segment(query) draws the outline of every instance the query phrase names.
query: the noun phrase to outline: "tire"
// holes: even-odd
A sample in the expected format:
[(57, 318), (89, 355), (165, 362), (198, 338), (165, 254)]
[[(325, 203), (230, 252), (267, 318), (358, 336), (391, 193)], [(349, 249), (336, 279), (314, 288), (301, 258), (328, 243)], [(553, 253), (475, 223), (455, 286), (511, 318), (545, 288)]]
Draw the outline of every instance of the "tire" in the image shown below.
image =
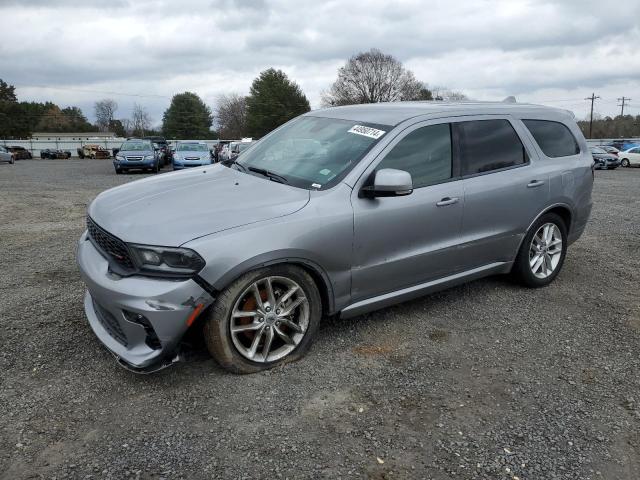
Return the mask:
[(116, 168), (115, 171), (116, 174), (122, 174), (123, 172), (124, 171), (120, 168)]
[(629, 167), (630, 165), (630, 164), (629, 160), (625, 158), (621, 160), (621, 166), (624, 167)]
[[(293, 265), (282, 264), (251, 271), (243, 275), (223, 290), (211, 308), (205, 313), (204, 338), (209, 352), (219, 365), (231, 372), (241, 374), (253, 373), (298, 360), (303, 357), (310, 347), (319, 325), (322, 314), (321, 298), (317, 286), (309, 274), (301, 268)], [(242, 311), (253, 298), (252, 308), (259, 312), (256, 299), (251, 288), (254, 284), (263, 285), (264, 289), (257, 287), (264, 306), (263, 318), (257, 315), (233, 320), (233, 322), (249, 321), (251, 329), (233, 335), (231, 330), (232, 322), (232, 310), (244, 300)], [(276, 315), (277, 301), (285, 296), (284, 290), (298, 292), (291, 295), (284, 301), (294, 303), (301, 300), (305, 302), (293, 309), (294, 314), (280, 324)], [(276, 305), (269, 314), (264, 312), (269, 309), (266, 281), (270, 277)], [(255, 361), (249, 358), (251, 348), (258, 333), (260, 336), (254, 350)], [(273, 339), (265, 355), (265, 344), (269, 335)], [(280, 336), (283, 332), (285, 327), (285, 337), (291, 341), (286, 343)], [(293, 324), (301, 331), (290, 329), (286, 323)], [(240, 353), (245, 339), (247, 345), (244, 353)], [(298, 291), (291, 287), (297, 285)], [(282, 307), (283, 311), (291, 305)], [(260, 325), (257, 329), (253, 325)], [(235, 325), (240, 328), (244, 325)]]
[(10, 162), (8, 163), (12, 164), (15, 164), (15, 158), (12, 156), (11, 155)]
[[(530, 288), (540, 288), (548, 285), (554, 280), (561, 270), (566, 256), (567, 248), (567, 228), (562, 218), (554, 213), (548, 213), (541, 216), (531, 227), (525, 236), (513, 266), (512, 273), (513, 277), (522, 284)], [(550, 255), (543, 255), (543, 265), (539, 266), (540, 270), (535, 274), (529, 262), (532, 260), (531, 255), (536, 256), (533, 244), (533, 239), (544, 226), (549, 224), (554, 226), (558, 229), (554, 231), (554, 241), (557, 240), (558, 234), (561, 238), (561, 248), (559, 252), (550, 245), (541, 248), (548, 248)], [(553, 266), (550, 273), (542, 277), (545, 273), (544, 271), (548, 265), (545, 260), (547, 256), (551, 259), (550, 261)], [(558, 252), (559, 256), (554, 255), (554, 252)]]

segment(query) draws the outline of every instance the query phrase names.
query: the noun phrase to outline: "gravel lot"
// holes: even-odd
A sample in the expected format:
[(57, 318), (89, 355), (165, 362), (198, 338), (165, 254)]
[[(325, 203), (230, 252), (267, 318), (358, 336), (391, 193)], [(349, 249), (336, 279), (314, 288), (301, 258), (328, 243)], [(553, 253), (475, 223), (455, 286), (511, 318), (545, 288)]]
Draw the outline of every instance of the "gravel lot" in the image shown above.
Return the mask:
[(83, 230), (85, 207), (98, 192), (144, 175), (115, 176), (110, 161), (91, 160), (25, 161), (0, 166), (0, 444), (0, 479), (42, 478), (359, 478), (638, 479), (640, 464), (640, 168), (597, 172), (592, 220), (584, 236), (570, 248), (563, 272), (552, 286), (539, 290), (525, 290), (500, 277), (480, 281), (354, 319), (325, 321), (310, 355), (301, 361), (264, 373), (245, 376), (228, 375), (205, 356), (149, 376), (136, 375), (121, 369), (93, 336), (82, 309), (83, 288), (74, 261), (75, 242)]

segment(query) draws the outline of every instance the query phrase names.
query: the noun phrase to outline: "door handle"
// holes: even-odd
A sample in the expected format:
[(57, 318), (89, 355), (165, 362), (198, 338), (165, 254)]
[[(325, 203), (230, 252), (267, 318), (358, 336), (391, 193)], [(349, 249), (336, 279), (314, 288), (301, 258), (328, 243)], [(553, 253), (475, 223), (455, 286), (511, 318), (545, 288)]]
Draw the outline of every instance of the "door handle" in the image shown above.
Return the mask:
[(534, 180), (527, 184), (528, 189), (529, 188), (533, 188), (541, 186), (545, 184), (545, 182), (544, 181)]
[(439, 207), (451, 205), (456, 203), (460, 200), (459, 199), (458, 197), (445, 197), (440, 201), (435, 204)]

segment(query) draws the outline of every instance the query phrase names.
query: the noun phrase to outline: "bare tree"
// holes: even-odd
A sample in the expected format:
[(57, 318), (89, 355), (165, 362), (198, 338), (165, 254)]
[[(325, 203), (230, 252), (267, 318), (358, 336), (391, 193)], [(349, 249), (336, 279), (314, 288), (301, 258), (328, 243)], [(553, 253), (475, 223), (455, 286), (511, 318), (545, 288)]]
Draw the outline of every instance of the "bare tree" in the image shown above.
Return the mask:
[(461, 92), (455, 91), (443, 86), (435, 86), (432, 88), (432, 92), (434, 100), (445, 101), (463, 101), (469, 99), (466, 95)]
[(338, 70), (338, 77), (328, 92), (324, 92), (322, 96), (322, 103), (326, 106), (423, 99), (430, 96), (425, 93), (426, 86), (421, 82), (417, 81), (413, 73), (403, 67), (402, 63), (390, 55), (386, 55), (375, 48), (367, 52), (362, 52), (350, 58), (345, 65)]
[(134, 135), (139, 136), (144, 136), (146, 130), (150, 130), (151, 121), (148, 113), (145, 107), (139, 104), (134, 103), (133, 108), (131, 125)]
[(112, 99), (107, 98), (99, 101), (95, 102), (94, 107), (95, 114), (98, 127), (101, 131), (107, 131), (111, 123), (114, 119), (115, 113), (119, 105)]
[(239, 94), (234, 93), (226, 95), (222, 95), (218, 97), (217, 102), (216, 119), (220, 138), (230, 139), (234, 139), (242, 138), (246, 133), (246, 98)]

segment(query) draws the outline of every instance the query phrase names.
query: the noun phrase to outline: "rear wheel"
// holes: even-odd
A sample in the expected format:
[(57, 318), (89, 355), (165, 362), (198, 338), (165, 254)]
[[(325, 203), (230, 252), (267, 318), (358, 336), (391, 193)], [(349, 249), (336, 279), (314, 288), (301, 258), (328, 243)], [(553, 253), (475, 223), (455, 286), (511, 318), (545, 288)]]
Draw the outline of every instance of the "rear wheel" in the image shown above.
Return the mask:
[(629, 167), (630, 165), (630, 164), (629, 160), (625, 158), (626, 159), (622, 159), (621, 164), (622, 167)]
[(301, 268), (291, 265), (278, 265), (245, 273), (221, 293), (211, 309), (203, 332), (209, 352), (222, 367), (235, 373), (252, 373), (271, 368), (280, 364), (297, 360), (308, 351), (317, 330), (322, 312), (320, 293), (312, 278)]
[(10, 164), (15, 164), (15, 159), (12, 155), (10, 158)]
[(512, 272), (516, 279), (526, 286), (533, 288), (543, 287), (551, 283), (559, 273), (563, 265), (567, 248), (567, 228), (562, 218), (553, 213), (547, 213), (538, 219), (529, 230), (522, 243), (514, 264)]

